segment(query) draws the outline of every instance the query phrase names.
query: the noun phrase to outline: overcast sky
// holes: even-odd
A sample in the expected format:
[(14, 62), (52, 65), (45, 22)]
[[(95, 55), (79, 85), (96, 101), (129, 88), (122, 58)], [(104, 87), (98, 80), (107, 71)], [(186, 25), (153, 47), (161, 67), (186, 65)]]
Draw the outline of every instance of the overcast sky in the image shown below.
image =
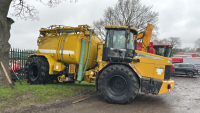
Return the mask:
[[(104, 11), (107, 7), (112, 6), (117, 3), (118, 0), (78, 0), (78, 2), (70, 2), (70, 0), (67, 0), (61, 4), (54, 8), (50, 8), (41, 4), (42, 3), (32, 0), (26, 3), (33, 4), (39, 12), (39, 16), (40, 20), (39, 21), (23, 20), (10, 16), (13, 10), (11, 7), (8, 16), (14, 19), (15, 23), (12, 25), (11, 32), (11, 37), (9, 41), (12, 48), (29, 49), (37, 49), (37, 39), (39, 35), (39, 29), (43, 27), (48, 27), (51, 25), (60, 25), (73, 26), (75, 27), (79, 25), (84, 24), (92, 25), (93, 21), (102, 18)], [(187, 47), (194, 48), (194, 43), (200, 36), (200, 10), (199, 6), (200, 4), (200, 0), (145, 0), (141, 0), (141, 3), (148, 6), (153, 4), (153, 11), (159, 12), (159, 34), (158, 38), (161, 39), (171, 37), (180, 37), (182, 41), (182, 48)]]

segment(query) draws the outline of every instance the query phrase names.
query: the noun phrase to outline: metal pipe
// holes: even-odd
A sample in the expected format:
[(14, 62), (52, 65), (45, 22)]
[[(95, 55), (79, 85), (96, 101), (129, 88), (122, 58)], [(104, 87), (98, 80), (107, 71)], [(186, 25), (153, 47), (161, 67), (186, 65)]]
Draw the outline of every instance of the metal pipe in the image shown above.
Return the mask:
[(83, 68), (85, 53), (85, 51), (87, 39), (82, 39), (81, 51), (80, 56), (79, 64), (78, 73), (77, 79), (80, 83), (82, 80), (82, 76)]
[(82, 76), (82, 80), (83, 78), (85, 74), (85, 73), (88, 63), (90, 55), (91, 43), (92, 34), (94, 30), (92, 29), (88, 30), (90, 31), (90, 35), (88, 45), (88, 52), (86, 61), (83, 72)]

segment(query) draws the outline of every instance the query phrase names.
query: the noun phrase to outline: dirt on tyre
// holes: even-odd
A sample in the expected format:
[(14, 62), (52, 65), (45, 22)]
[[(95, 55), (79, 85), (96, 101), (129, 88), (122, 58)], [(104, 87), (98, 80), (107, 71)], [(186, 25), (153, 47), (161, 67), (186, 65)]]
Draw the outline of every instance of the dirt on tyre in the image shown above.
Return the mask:
[(46, 84), (50, 82), (49, 71), (49, 66), (48, 62), (45, 58), (37, 57), (33, 57), (33, 59), (32, 57), (28, 63), (27, 61), (26, 72), (28, 80), (29, 83), (32, 84)]
[(109, 103), (120, 104), (124, 104), (128, 103), (135, 98), (139, 91), (139, 83), (137, 78), (134, 72), (129, 68), (123, 65), (112, 65), (103, 70), (103, 71), (100, 75), (98, 82), (98, 87), (100, 92), (104, 99), (105, 100)]
[(193, 77), (194, 76), (193, 72), (189, 72), (191, 71), (187, 72), (187, 77)]

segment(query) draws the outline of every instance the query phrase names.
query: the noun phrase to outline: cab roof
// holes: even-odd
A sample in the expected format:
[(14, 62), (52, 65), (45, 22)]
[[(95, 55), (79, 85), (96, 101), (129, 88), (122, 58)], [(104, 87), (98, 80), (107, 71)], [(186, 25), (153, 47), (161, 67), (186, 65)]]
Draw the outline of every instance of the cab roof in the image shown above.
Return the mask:
[[(123, 30), (128, 29), (129, 29), (129, 27), (127, 26), (119, 26), (111, 25), (107, 25), (106, 24), (105, 29), (125, 29)], [(130, 30), (133, 30), (131, 31), (137, 32), (137, 29), (133, 27), (130, 27)]]

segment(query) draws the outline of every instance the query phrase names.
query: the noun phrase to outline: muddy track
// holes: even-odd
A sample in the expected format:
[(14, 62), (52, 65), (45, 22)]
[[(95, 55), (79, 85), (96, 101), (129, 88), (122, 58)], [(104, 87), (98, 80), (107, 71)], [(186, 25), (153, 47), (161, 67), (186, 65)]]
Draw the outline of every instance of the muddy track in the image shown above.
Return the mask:
[[(175, 88), (170, 92), (169, 93), (156, 96), (151, 95), (139, 94), (131, 103), (124, 105), (109, 104), (105, 102), (99, 94), (99, 93), (90, 92), (79, 95), (63, 100), (59, 100), (46, 104), (34, 104), (26, 106), (17, 107), (13, 107), (2, 110), (0, 112), (5, 113), (14, 113), (12, 112), (19, 113), (71, 113), (69, 112), (78, 113), (131, 113), (135, 112), (140, 113), (200, 113), (200, 76), (196, 76), (193, 78), (187, 78), (183, 76), (176, 76), (171, 78), (175, 81)], [(87, 97), (91, 97), (83, 101), (73, 104), (71, 103), (73, 102), (80, 99)]]

